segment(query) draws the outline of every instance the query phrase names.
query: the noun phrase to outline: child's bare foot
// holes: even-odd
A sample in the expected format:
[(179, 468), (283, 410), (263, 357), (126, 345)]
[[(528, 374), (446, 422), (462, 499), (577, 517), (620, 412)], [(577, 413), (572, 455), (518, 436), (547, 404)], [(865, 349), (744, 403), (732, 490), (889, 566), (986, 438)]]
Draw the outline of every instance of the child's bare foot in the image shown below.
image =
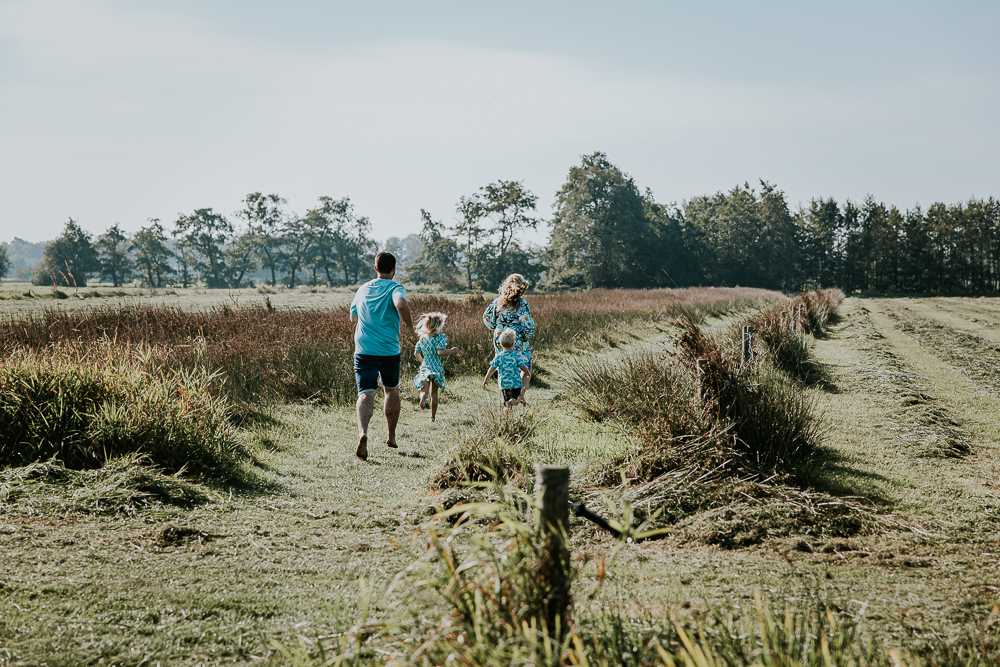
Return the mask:
[(393, 441), (391, 441), (387, 439), (386, 443), (388, 447), (393, 448), (398, 448), (398, 445)]
[(359, 437), (358, 444), (356, 450), (356, 457), (362, 461), (366, 461), (368, 456), (367, 449), (367, 436), (363, 435)]
[(432, 423), (436, 422), (435, 421), (435, 418), (431, 417), (429, 421)]
[(504, 404), (505, 409), (509, 411), (515, 404), (516, 406), (517, 400), (515, 399), (510, 399)]
[(427, 409), (426, 408), (425, 402), (426, 400), (426, 395), (422, 392), (419, 397), (419, 399), (418, 404), (421, 410)]
[(517, 402), (526, 406), (528, 406), (528, 404), (524, 398), (523, 396), (517, 399)]

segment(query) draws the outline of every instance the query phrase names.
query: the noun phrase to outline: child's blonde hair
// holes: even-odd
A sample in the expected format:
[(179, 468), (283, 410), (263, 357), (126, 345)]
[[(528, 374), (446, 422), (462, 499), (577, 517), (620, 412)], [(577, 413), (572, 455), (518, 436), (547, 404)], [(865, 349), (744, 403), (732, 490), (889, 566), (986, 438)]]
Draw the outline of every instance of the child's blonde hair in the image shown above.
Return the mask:
[(516, 341), (516, 332), (512, 329), (509, 328), (501, 332), (497, 340), (504, 349), (511, 349), (514, 345)]
[(440, 312), (423, 313), (418, 319), (414, 328), (415, 332), (419, 335), (428, 336), (428, 337), (440, 334), (443, 329), (446, 320), (448, 316)]

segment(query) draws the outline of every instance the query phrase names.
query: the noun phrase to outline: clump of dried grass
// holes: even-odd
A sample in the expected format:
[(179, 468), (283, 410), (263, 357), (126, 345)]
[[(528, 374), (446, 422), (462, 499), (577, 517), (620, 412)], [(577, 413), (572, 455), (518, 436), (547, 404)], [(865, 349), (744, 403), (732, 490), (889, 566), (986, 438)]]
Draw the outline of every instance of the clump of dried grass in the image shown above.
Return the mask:
[(74, 514), (131, 514), (157, 506), (193, 507), (209, 500), (210, 496), (202, 486), (181, 478), (180, 473), (167, 474), (151, 464), (148, 458), (140, 455), (130, 454), (110, 461), (100, 468), (89, 470), (74, 470), (55, 460), (33, 463), (27, 466), (0, 471), (0, 507), (6, 515), (29, 514), (61, 515)]
[[(697, 515), (716, 528), (701, 530), (703, 541), (740, 545), (793, 531), (806, 529), (814, 520), (832, 535), (852, 534), (869, 529), (875, 515), (868, 507), (796, 488), (795, 481), (812, 459), (819, 444), (819, 429), (813, 406), (795, 379), (783, 370), (778, 354), (761, 355), (748, 361), (743, 358), (741, 339), (743, 322), (738, 322), (723, 337), (708, 336), (691, 317), (681, 317), (675, 352), (629, 354), (612, 362), (583, 361), (568, 374), (573, 401), (594, 419), (618, 421), (629, 444), (617, 455), (591, 472), (596, 485), (617, 487), (639, 516), (638, 507), (645, 505), (644, 517), (656, 525), (673, 524)], [(760, 332), (771, 335), (778, 325), (794, 331), (786, 312), (805, 319), (804, 311), (819, 313), (809, 321), (826, 325), (840, 292), (832, 291), (803, 297), (760, 312), (748, 318)], [(754, 526), (741, 533), (744, 519)], [(714, 530), (718, 538), (703, 537)]]
[(459, 430), (457, 444), (448, 454), (447, 461), (433, 476), (430, 486), (442, 489), (466, 483), (494, 481), (500, 483), (512, 482), (523, 487), (531, 476), (531, 464), (527, 443), (540, 426), (542, 419), (535, 410), (518, 408), (507, 412), (497, 405), (491, 404), (478, 411), (471, 425)]

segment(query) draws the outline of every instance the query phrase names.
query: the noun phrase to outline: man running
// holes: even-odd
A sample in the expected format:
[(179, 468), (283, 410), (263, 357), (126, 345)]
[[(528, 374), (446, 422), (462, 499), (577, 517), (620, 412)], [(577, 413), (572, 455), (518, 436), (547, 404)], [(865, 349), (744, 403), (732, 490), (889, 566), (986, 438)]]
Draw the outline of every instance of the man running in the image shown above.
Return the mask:
[(354, 366), (358, 390), (357, 415), (359, 434), (356, 456), (364, 462), (367, 458), (368, 426), (374, 410), (374, 400), (380, 378), (385, 392), (384, 409), (388, 434), (386, 445), (396, 449), (395, 431), (400, 412), (399, 382), (400, 372), (400, 320), (405, 323), (407, 331), (412, 331), (413, 327), (410, 311), (405, 298), (405, 288), (392, 280), (396, 267), (396, 259), (391, 253), (383, 251), (376, 254), (375, 263), (377, 278), (362, 285), (354, 297), (350, 309), (351, 322), (356, 324)]

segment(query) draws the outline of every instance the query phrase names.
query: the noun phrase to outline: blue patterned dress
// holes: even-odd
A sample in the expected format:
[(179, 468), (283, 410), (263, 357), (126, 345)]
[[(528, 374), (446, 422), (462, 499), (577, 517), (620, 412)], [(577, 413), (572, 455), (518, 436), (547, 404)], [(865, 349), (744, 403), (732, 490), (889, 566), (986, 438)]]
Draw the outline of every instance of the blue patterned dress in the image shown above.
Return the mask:
[(445, 373), (438, 350), (447, 348), (447, 337), (444, 333), (431, 337), (421, 336), (415, 347), (415, 352), (421, 352), (423, 360), (413, 382), (415, 389), (421, 390), (424, 382), (434, 381), (441, 389), (445, 389)]
[(495, 352), (495, 356), (500, 354), (503, 350), (498, 341), (498, 337), (504, 330), (509, 328), (514, 330), (516, 334), (516, 339), (513, 350), (520, 353), (524, 359), (526, 366), (531, 367), (533, 358), (528, 342), (535, 334), (535, 325), (530, 313), (530, 309), (527, 302), (523, 299), (518, 307), (514, 310), (502, 307), (499, 296), (487, 308), (483, 316), (484, 325), (493, 331), (493, 341)]

